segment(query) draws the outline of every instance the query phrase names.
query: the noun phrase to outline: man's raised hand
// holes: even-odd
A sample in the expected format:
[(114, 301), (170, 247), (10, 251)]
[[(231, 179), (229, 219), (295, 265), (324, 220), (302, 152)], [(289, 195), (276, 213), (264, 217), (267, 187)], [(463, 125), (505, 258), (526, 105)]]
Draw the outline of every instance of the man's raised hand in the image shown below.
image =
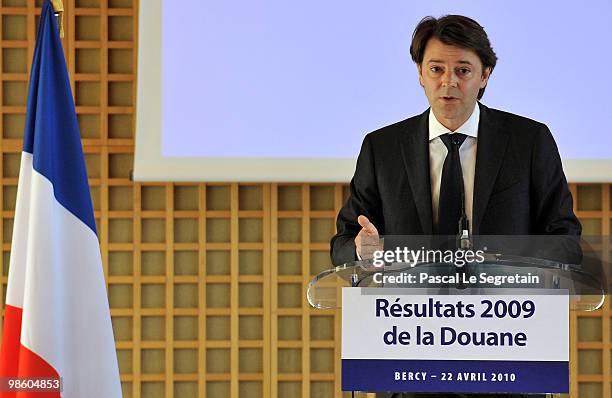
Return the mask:
[(374, 251), (382, 249), (379, 244), (379, 234), (375, 225), (369, 221), (367, 217), (363, 215), (360, 215), (357, 220), (360, 226), (362, 227), (355, 239), (355, 243), (358, 257), (363, 260), (369, 259), (373, 258)]

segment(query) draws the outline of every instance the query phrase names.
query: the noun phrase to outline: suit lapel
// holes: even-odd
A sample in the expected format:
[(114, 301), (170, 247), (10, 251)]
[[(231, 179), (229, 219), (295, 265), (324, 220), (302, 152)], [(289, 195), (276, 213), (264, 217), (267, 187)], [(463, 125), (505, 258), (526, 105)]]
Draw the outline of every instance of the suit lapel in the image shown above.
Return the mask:
[(479, 103), (481, 113), (479, 122), (474, 186), (473, 201), (473, 213), (472, 230), (474, 235), (478, 234), (481, 221), (485, 211), (497, 176), (503, 160), (508, 140), (508, 134), (501, 130), (497, 122), (491, 116), (490, 110), (485, 106)]
[(401, 152), (404, 164), (422, 228), (425, 234), (432, 235), (433, 227), (431, 189), (429, 166), (428, 117), (429, 111), (425, 111), (418, 120), (418, 124), (414, 130), (406, 131), (400, 135), (400, 144)]

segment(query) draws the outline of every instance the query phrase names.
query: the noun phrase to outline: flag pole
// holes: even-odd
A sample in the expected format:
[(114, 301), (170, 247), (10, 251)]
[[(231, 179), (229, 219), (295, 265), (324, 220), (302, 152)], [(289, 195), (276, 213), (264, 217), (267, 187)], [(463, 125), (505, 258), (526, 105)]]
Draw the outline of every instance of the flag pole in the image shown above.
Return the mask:
[(60, 37), (63, 38), (64, 36), (64, 32), (63, 17), (64, 9), (63, 5), (62, 0), (51, 0), (52, 5), (54, 10), (54, 14), (57, 19), (59, 32)]

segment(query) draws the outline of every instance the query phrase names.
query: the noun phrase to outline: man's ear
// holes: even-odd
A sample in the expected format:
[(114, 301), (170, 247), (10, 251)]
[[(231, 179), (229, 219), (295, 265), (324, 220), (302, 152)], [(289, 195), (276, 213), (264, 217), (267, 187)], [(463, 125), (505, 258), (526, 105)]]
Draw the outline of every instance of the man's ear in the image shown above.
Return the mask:
[(482, 73), (480, 89), (481, 88), (487, 87), (486, 86), (491, 73), (492, 69), (491, 67), (486, 67)]
[(420, 83), (421, 87), (424, 87), (424, 85), (422, 77), (422, 65), (420, 64), (416, 64), (419, 80), (419, 85)]

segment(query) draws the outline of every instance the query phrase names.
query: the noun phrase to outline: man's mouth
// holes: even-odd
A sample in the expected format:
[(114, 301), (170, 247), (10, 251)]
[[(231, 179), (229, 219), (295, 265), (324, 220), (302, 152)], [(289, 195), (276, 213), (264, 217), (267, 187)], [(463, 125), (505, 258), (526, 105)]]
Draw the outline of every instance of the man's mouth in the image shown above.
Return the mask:
[(456, 97), (450, 96), (441, 96), (440, 99), (443, 103), (454, 103), (460, 100)]

